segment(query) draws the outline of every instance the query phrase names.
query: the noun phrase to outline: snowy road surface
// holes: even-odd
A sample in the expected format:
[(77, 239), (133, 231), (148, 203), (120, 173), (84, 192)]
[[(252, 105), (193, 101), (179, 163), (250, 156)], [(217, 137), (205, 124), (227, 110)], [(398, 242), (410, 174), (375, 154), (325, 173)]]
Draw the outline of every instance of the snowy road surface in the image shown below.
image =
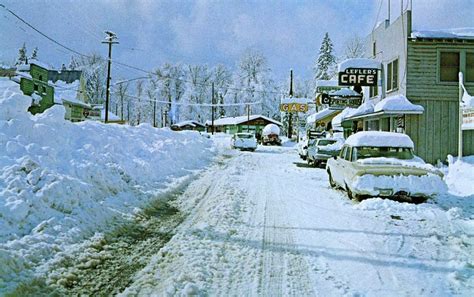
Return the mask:
[(472, 209), (447, 208), (433, 202), (417, 205), (377, 199), (371, 199), (355, 205), (343, 192), (329, 188), (325, 170), (305, 167), (292, 147), (260, 147), (255, 153), (241, 152), (224, 156), (220, 162), (200, 175), (177, 200), (178, 208), (188, 215), (170, 240), (135, 277), (134, 281), (122, 295), (191, 295), (197, 295), (325, 296), (430, 296), (469, 295), (474, 291), (473, 268), (473, 240)]

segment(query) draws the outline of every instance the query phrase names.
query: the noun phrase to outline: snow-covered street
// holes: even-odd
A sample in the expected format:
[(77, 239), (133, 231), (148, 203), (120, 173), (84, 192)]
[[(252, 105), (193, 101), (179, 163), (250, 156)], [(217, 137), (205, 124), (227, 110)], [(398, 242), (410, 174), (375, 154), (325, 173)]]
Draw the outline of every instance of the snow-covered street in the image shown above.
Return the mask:
[(472, 202), (464, 200), (462, 205), (454, 207), (456, 201), (463, 198), (454, 196), (440, 197), (437, 201), (418, 205), (378, 199), (371, 199), (358, 204), (349, 200), (344, 192), (330, 189), (324, 169), (307, 168), (298, 158), (294, 147), (261, 147), (254, 153), (241, 153), (226, 155), (217, 164), (194, 181), (177, 201), (177, 207), (189, 215), (173, 237), (135, 278), (134, 283), (124, 291), (123, 295), (177, 294), (228, 295), (365, 296), (424, 296), (468, 295), (474, 289), (473, 276), (473, 245)]

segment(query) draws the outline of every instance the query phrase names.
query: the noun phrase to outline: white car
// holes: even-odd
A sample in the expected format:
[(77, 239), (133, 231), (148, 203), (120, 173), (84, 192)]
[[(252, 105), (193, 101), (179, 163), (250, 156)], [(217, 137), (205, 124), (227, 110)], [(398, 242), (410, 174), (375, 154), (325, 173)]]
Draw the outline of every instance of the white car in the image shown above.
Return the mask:
[(318, 168), (322, 164), (327, 162), (327, 160), (339, 154), (345, 140), (341, 139), (323, 138), (318, 138), (313, 144), (308, 146), (307, 153), (307, 161), (309, 165), (317, 166)]
[(237, 133), (232, 136), (231, 141), (231, 147), (236, 149), (245, 150), (255, 151), (257, 147), (257, 141), (254, 134), (250, 133)]
[(326, 169), (328, 174), (331, 187), (339, 187), (347, 191), (349, 198), (359, 200), (369, 197), (389, 197), (404, 201), (421, 202), (446, 190), (446, 185), (442, 179), (443, 174), (431, 165), (427, 164), (413, 153), (414, 145), (409, 136), (399, 133), (372, 131), (364, 131), (351, 135), (345, 142), (339, 155), (328, 160)]
[(317, 140), (315, 139), (309, 139), (305, 138), (307, 139), (302, 140), (298, 143), (297, 150), (298, 148), (298, 153), (301, 159), (306, 160), (307, 157), (308, 147), (313, 144)]

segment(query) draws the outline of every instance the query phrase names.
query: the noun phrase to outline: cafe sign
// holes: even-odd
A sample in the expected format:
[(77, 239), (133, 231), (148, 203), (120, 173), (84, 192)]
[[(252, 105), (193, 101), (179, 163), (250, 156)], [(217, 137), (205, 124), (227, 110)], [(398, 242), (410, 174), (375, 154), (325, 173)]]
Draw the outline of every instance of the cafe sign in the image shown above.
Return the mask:
[(348, 86), (377, 86), (378, 78), (378, 68), (348, 68), (343, 71), (339, 73), (339, 79), (338, 81), (339, 85)]

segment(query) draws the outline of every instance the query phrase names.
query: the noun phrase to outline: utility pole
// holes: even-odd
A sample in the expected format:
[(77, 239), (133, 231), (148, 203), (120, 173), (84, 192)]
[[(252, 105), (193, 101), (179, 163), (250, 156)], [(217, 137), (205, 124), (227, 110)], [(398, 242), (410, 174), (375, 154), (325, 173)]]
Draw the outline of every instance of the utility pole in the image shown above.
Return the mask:
[(211, 107), (211, 130), (212, 136), (214, 133), (214, 116), (215, 118), (214, 109), (214, 82), (212, 82), (212, 90)]
[(106, 31), (104, 32), (108, 35), (105, 37), (105, 41), (102, 41), (102, 43), (106, 43), (109, 45), (108, 50), (108, 67), (106, 85), (106, 92), (105, 113), (105, 118), (104, 122), (107, 123), (108, 121), (108, 117), (110, 90), (110, 84), (111, 76), (110, 78), (111, 70), (111, 60), (112, 48), (112, 44), (117, 44), (120, 42), (116, 41), (117, 37), (116, 34), (110, 31)]
[[(288, 138), (291, 139), (292, 137), (292, 113), (290, 112), (288, 112), (289, 119), (288, 122)], [(289, 96), (290, 98), (293, 97), (293, 71), (291, 68), (290, 73), (290, 85)]]
[(249, 128), (250, 124), (249, 122), (250, 120), (250, 104), (247, 104), (246, 109), (247, 107), (247, 118), (248, 116), (247, 124), (248, 122), (247, 127), (247, 132), (250, 132), (250, 126)]
[(153, 105), (153, 127), (157, 128), (155, 127), (157, 127), (156, 122), (156, 98), (154, 98)]

